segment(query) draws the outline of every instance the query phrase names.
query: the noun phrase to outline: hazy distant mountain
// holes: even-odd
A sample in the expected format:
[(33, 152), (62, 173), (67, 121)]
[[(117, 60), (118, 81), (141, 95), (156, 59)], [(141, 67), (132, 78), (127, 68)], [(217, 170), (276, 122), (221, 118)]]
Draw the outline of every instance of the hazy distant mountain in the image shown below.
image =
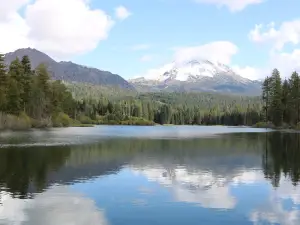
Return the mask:
[(5, 62), (8, 64), (15, 59), (23, 57), (24, 55), (28, 55), (31, 61), (33, 68), (36, 68), (39, 64), (43, 63), (47, 65), (53, 79), (59, 80), (63, 80), (71, 82), (81, 82), (111, 86), (118, 86), (122, 88), (131, 89), (131, 90), (135, 88), (132, 85), (120, 76), (107, 71), (103, 71), (95, 68), (92, 68), (80, 65), (70, 62), (57, 62), (44, 53), (35, 49), (27, 48), (25, 49), (20, 49), (5, 55)]
[(194, 60), (182, 63), (174, 63), (170, 64), (170, 69), (154, 77), (141, 77), (129, 80), (129, 82), (135, 86), (138, 90), (143, 91), (201, 91), (218, 92), (235, 93), (251, 95), (259, 95), (261, 91), (261, 81), (252, 81), (237, 74), (229, 67), (223, 64), (206, 60), (198, 61)]

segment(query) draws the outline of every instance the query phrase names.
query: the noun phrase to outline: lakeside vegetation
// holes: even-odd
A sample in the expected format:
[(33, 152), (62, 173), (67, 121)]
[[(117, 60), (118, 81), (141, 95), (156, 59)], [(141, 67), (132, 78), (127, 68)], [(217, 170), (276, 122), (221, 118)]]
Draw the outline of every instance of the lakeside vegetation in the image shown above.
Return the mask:
[(300, 119), (300, 80), (298, 74), (294, 72), (289, 80), (281, 81), (279, 71), (275, 69), (270, 77), (266, 78), (263, 85), (263, 96), (251, 97), (205, 93), (185, 93), (181, 92), (167, 93), (162, 92), (152, 93), (140, 93), (123, 89), (112, 88), (79, 83), (68, 83), (56, 80), (52, 81), (45, 65), (40, 65), (33, 71), (29, 59), (26, 55), (21, 59), (16, 59), (7, 67), (4, 63), (4, 56), (0, 54), (0, 129), (20, 129), (52, 127), (87, 126), (99, 124), (122, 125), (153, 125), (157, 124), (190, 125), (222, 125), (245, 126), (298, 128)]
[(260, 125), (265, 125), (266, 127), (277, 128), (281, 128), (285, 129), (287, 128), (300, 129), (300, 80), (298, 72), (293, 72), (290, 78), (283, 81), (278, 70), (274, 69), (271, 76), (266, 78), (263, 83), (262, 90), (263, 110), (262, 115), (263, 113), (265, 123), (260, 123)]

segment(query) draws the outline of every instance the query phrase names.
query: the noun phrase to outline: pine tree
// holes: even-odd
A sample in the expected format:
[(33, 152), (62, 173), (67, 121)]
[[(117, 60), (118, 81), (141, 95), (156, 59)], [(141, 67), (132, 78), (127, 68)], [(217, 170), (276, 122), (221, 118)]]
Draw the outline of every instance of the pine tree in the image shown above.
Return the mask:
[(24, 103), (22, 97), (24, 94), (24, 71), (21, 63), (19, 59), (17, 58), (13, 61), (12, 61), (9, 67), (9, 75), (11, 79), (14, 79), (13, 84), (15, 81), (18, 89), (19, 97), (21, 98), (19, 101), (22, 106)]
[(4, 55), (0, 54), (0, 111), (5, 111), (7, 99), (6, 98), (7, 85), (8, 78), (6, 70), (6, 67), (4, 61)]
[(289, 79), (290, 87), (289, 104), (292, 114), (292, 120), (293, 124), (297, 124), (300, 120), (300, 80), (299, 76), (297, 72), (294, 72), (291, 76), (290, 81)]
[(33, 80), (33, 72), (31, 68), (31, 64), (30, 60), (28, 56), (24, 56), (21, 61), (21, 62), (23, 69), (23, 89), (24, 91), (22, 96), (22, 100), (24, 104), (24, 110), (26, 110), (27, 104), (28, 106), (30, 96), (31, 88)]
[(43, 63), (36, 68), (36, 71), (35, 84), (33, 85), (34, 91), (33, 95), (30, 97), (35, 99), (37, 109), (36, 111), (36, 115), (39, 119), (48, 117), (51, 113), (51, 103), (50, 94), (51, 96), (49, 80), (50, 78), (46, 67)]
[(10, 77), (8, 85), (7, 103), (7, 111), (8, 113), (17, 115), (20, 113), (21, 109), (21, 102), (20, 91), (18, 85), (18, 83), (14, 78)]
[(290, 122), (290, 110), (289, 105), (290, 89), (289, 82), (285, 79), (282, 86), (282, 98), (283, 114), (283, 121), (287, 124), (291, 123)]
[(270, 117), (269, 118), (270, 105), (271, 89), (271, 79), (270, 77), (266, 77), (263, 83), (262, 90), (262, 99), (264, 103), (264, 106), (263, 106), (265, 113), (265, 121), (268, 122)]
[(271, 119), (275, 126), (280, 126), (282, 123), (283, 118), (282, 99), (282, 84), (280, 74), (278, 70), (276, 69), (274, 69), (272, 73), (271, 80)]

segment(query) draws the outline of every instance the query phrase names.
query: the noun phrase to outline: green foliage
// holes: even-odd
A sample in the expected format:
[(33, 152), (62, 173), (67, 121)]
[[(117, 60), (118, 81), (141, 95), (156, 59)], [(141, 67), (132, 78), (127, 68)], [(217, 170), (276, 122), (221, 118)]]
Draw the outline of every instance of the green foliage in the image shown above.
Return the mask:
[(252, 127), (259, 128), (268, 128), (272, 129), (275, 128), (274, 124), (273, 124), (269, 122), (270, 123), (263, 122), (259, 122), (257, 123)]
[(0, 80), (4, 82), (0, 84), (0, 111), (8, 116), (13, 115), (19, 117), (22, 113), (28, 115), (31, 119), (30, 123), (32, 127), (70, 126), (84, 124), (92, 125), (97, 124), (147, 125), (161, 124), (188, 125), (230, 125), (265, 126), (257, 122), (266, 121), (276, 126), (291, 126), (300, 122), (300, 80), (297, 73), (293, 73), (290, 80), (286, 80), (282, 83), (279, 71), (274, 69), (271, 77), (267, 77), (263, 84), (263, 98), (255, 97), (228, 96), (219, 94), (201, 93), (185, 93), (181, 92), (169, 93), (139, 93), (122, 89), (85, 84), (73, 83), (67, 83), (60, 81), (52, 81), (45, 65), (41, 64), (32, 72), (29, 57), (24, 56), (21, 61), (17, 59), (12, 62), (7, 72), (2, 56), (0, 54)]
[(85, 124), (94, 124), (97, 122), (93, 121), (90, 117), (84, 115), (80, 115), (78, 120), (79, 120), (80, 123)]
[[(54, 122), (54, 125), (69, 126), (73, 121), (70, 117), (74, 116), (76, 109), (75, 99), (74, 101), (71, 94), (63, 84), (59, 81), (52, 82), (45, 65), (39, 65), (34, 72), (31, 69), (31, 64), (28, 57), (24, 56), (21, 61), (18, 59), (14, 60), (9, 66), (7, 72), (5, 68), (2, 56), (0, 56), (0, 80), (2, 81), (0, 84), (0, 112), (2, 112), (2, 119), (0, 122), (0, 129), (8, 129), (22, 127), (35, 127), (40, 128), (47, 127), (51, 127)], [(57, 116), (52, 118), (52, 114)]]
[(8, 115), (0, 112), (0, 130), (6, 129), (13, 130), (24, 130), (29, 128), (32, 126), (31, 121), (31, 119), (24, 113), (22, 113), (18, 116), (12, 115)]
[(7, 84), (7, 78), (6, 67), (4, 63), (4, 55), (0, 54), (0, 111), (2, 111), (6, 109), (6, 102)]
[(66, 114), (62, 112), (59, 112), (57, 115), (53, 116), (52, 120), (53, 124), (53, 127), (68, 127), (74, 124), (73, 118), (72, 120), (67, 114)]
[(300, 81), (298, 73), (294, 72), (289, 80), (284, 80), (284, 82), (281, 81), (280, 72), (276, 69), (274, 69), (271, 77), (267, 77), (263, 84), (263, 94), (262, 98), (264, 106), (264, 119), (270, 123), (274, 124), (274, 126), (284, 128), (295, 127), (299, 124), (300, 120)]

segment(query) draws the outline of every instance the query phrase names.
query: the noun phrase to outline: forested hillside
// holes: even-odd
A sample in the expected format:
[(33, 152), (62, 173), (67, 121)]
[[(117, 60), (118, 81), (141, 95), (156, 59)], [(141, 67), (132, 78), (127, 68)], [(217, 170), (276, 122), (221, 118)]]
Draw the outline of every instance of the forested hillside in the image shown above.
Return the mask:
[(198, 93), (184, 93), (180, 92), (168, 93), (161, 92), (155, 93), (138, 93), (134, 91), (119, 89), (112, 89), (105, 87), (80, 83), (68, 83), (50, 80), (46, 65), (41, 64), (33, 71), (29, 59), (26, 55), (20, 60), (16, 59), (6, 68), (3, 55), (0, 55), (0, 128), (6, 128), (17, 129), (33, 127), (68, 126), (87, 124), (102, 124), (149, 125), (160, 124), (215, 125), (219, 124), (228, 125), (254, 125), (260, 122), (267, 120), (280, 127), (283, 123), (290, 125), (297, 125), (300, 117), (300, 83), (298, 74), (294, 73), (290, 80), (282, 83), (278, 71), (274, 70), (273, 75), (264, 82), (263, 101), (258, 97), (225, 96), (220, 94)]
[(105, 71), (81, 65), (71, 62), (58, 62), (53, 59), (46, 54), (42, 52), (35, 49), (29, 48), (19, 49), (13, 52), (8, 53), (4, 55), (5, 64), (8, 65), (17, 58), (20, 60), (26, 55), (30, 59), (31, 63), (32, 69), (36, 69), (40, 64), (44, 64), (47, 66), (50, 77), (54, 80), (62, 80), (70, 82), (84, 82), (94, 84), (101, 84), (109, 86), (117, 86), (126, 89), (131, 90), (135, 90), (133, 86), (120, 76), (112, 73), (108, 71)]

